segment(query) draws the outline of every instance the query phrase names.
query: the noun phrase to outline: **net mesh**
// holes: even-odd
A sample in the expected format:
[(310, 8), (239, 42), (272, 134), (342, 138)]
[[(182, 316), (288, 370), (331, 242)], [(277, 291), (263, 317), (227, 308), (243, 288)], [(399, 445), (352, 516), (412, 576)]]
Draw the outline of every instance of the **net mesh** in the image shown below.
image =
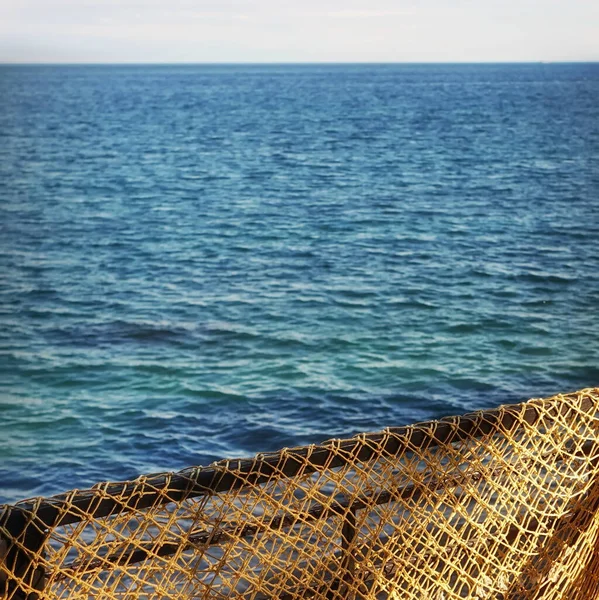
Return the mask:
[(599, 389), (590, 389), (491, 410), (298, 448), (166, 474), (143, 476), (131, 482), (98, 484), (91, 489), (4, 506), (0, 514), (0, 595), (9, 599), (222, 599), (363, 599), (396, 598), (446, 600), (461, 598), (486, 599), (599, 599), (599, 558), (595, 551), (599, 529)]

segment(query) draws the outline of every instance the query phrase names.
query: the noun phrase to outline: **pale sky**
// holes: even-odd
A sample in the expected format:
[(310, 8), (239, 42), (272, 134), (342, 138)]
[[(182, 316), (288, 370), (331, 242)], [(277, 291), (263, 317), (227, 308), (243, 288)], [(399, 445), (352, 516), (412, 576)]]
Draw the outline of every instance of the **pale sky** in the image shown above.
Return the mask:
[(0, 62), (326, 62), (392, 62), (599, 61), (599, 0), (214, 0), (0, 0)]

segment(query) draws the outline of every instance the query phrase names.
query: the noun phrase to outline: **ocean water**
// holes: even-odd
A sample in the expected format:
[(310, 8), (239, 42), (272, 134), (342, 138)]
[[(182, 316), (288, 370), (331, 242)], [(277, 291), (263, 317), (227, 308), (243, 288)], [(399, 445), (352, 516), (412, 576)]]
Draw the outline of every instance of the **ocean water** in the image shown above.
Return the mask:
[(0, 66), (0, 500), (7, 501), (166, 470), (372, 430), (599, 384), (599, 64), (524, 64), (518, 65), (58, 66)]

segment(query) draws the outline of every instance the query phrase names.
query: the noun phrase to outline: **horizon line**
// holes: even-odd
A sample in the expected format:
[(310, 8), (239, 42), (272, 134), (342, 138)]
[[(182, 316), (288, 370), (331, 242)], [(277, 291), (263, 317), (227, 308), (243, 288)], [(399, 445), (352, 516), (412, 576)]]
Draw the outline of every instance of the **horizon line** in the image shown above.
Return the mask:
[(250, 66), (313, 65), (460, 65), (490, 65), (525, 64), (530, 65), (553, 64), (599, 64), (599, 59), (585, 60), (539, 60), (515, 60), (447, 61), (173, 61), (118, 61), (114, 62), (94, 61), (50, 61), (46, 62), (36, 61), (6, 61), (0, 60), (0, 66), (130, 66), (236, 66), (245, 65)]

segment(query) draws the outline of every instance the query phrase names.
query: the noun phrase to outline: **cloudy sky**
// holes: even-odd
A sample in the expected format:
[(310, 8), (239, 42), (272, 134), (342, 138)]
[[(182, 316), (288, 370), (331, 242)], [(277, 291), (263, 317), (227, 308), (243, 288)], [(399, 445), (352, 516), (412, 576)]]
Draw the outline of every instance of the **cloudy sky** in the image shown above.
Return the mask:
[(0, 0), (0, 62), (241, 62), (500, 61), (554, 61), (599, 60), (599, 0), (185, 0)]

